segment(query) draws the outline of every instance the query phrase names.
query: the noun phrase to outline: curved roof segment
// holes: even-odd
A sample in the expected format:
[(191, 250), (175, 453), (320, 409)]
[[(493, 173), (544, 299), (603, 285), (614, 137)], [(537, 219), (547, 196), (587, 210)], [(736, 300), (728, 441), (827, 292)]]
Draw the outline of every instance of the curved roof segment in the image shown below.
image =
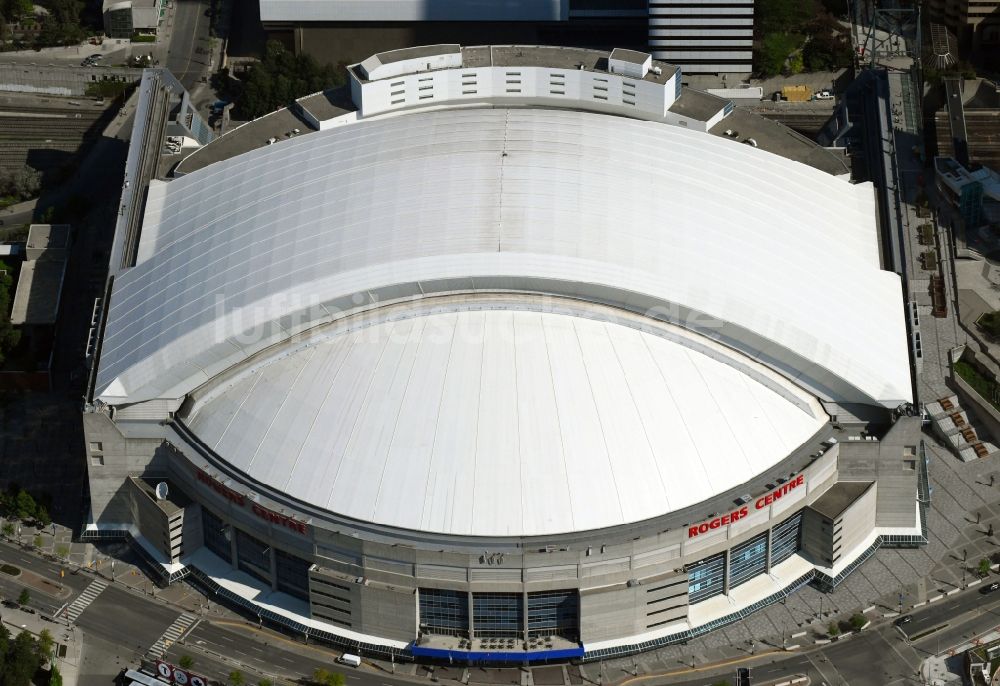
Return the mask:
[(373, 317), (351, 317), (290, 351), (288, 346), (199, 392), (185, 422), (201, 440), (232, 465), (261, 483), (316, 506), (368, 522), (436, 533), (483, 536), (537, 536), (600, 528), (644, 520), (698, 503), (747, 481), (783, 459), (823, 427), (827, 417), (816, 400), (779, 375), (718, 344), (668, 325), (634, 327), (641, 318), (616, 316), (610, 308), (549, 302), (528, 295), (515, 303), (465, 296), (437, 304), (390, 306)]
[(518, 109), (438, 110), (364, 122), (284, 141), (211, 166), (150, 190), (137, 265), (116, 277), (97, 377), (97, 396), (112, 404), (183, 395), (262, 349), (312, 327), (390, 301), (442, 293), (508, 290), (541, 292), (601, 302), (677, 322), (766, 363), (822, 397), (892, 406), (911, 397), (899, 277), (879, 269), (873, 195), (869, 184), (855, 185), (748, 146), (671, 126), (574, 111)]

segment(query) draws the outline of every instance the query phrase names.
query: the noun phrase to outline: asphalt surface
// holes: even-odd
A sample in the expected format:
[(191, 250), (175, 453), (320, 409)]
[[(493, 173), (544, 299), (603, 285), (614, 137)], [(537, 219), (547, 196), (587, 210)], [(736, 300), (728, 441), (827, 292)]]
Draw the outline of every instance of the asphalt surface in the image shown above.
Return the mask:
[(166, 57), (165, 65), (189, 91), (199, 80), (207, 68), (210, 60), (209, 39), (209, 28), (211, 19), (204, 14), (209, 8), (209, 3), (204, 0), (174, 0), (173, 19), (169, 48)]

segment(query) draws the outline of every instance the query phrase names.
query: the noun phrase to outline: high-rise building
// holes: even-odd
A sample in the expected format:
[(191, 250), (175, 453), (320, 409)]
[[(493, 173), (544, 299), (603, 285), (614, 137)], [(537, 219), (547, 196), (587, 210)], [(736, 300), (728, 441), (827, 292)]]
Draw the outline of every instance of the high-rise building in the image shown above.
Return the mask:
[(649, 48), (655, 59), (665, 60), (680, 67), (684, 73), (751, 73), (752, 67), (754, 0), (650, 0), (648, 4)]
[(975, 55), (989, 47), (1000, 47), (1000, 0), (926, 0), (923, 5), (925, 13), (931, 20), (943, 23), (957, 33), (960, 43), (971, 48)]
[(459, 0), (438, 3), (413, 0), (390, 0), (380, 3), (367, 3), (351, 0), (260, 0), (261, 22), (270, 35), (284, 39), (294, 49), (332, 63), (359, 61), (373, 53), (423, 44), (461, 43), (466, 44), (551, 44), (602, 49), (620, 47), (643, 51), (681, 67), (684, 73), (750, 73), (752, 66), (753, 0), (525, 0), (511, 2)]

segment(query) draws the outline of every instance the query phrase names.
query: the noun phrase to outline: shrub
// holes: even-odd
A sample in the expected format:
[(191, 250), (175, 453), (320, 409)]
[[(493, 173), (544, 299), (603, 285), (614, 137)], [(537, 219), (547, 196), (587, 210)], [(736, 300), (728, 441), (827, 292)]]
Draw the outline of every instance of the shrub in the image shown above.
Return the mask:
[(840, 632), (838, 625), (835, 621), (831, 621), (828, 626), (828, 635), (833, 637), (837, 636)]
[(979, 561), (977, 571), (980, 577), (988, 576), (991, 570), (990, 560), (986, 558), (983, 558)]
[(26, 589), (22, 589), (18, 597), (18, 603), (21, 605), (27, 605), (30, 601), (31, 598), (29, 590), (25, 588)]
[(854, 631), (860, 631), (862, 628), (867, 623), (867, 619), (863, 615), (859, 613), (855, 613), (850, 619), (850, 623)]

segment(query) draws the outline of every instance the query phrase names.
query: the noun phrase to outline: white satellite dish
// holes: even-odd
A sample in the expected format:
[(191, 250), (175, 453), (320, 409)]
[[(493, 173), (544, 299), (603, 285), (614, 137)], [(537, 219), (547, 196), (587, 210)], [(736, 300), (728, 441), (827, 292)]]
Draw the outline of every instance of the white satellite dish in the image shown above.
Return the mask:
[(155, 488), (155, 493), (158, 500), (163, 500), (167, 498), (169, 490), (167, 482), (159, 482)]

